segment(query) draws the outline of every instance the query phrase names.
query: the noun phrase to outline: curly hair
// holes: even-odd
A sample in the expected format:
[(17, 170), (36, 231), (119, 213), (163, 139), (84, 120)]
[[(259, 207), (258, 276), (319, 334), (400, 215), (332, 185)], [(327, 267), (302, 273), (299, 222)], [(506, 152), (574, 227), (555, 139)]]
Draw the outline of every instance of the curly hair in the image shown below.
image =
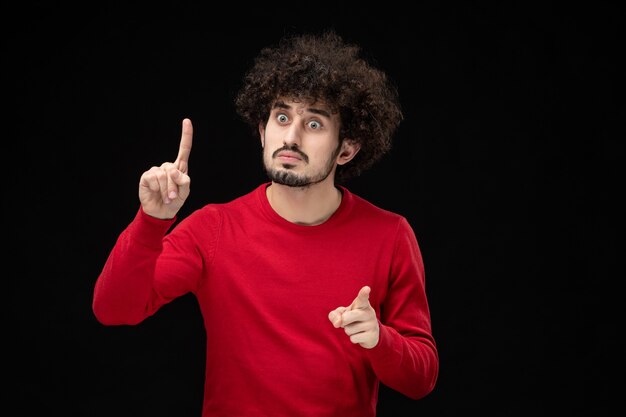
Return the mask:
[(322, 101), (335, 113), (340, 113), (340, 139), (349, 138), (360, 145), (360, 150), (351, 162), (337, 167), (337, 179), (341, 181), (357, 176), (370, 167), (390, 150), (392, 136), (403, 117), (396, 89), (384, 72), (376, 68), (360, 56), (360, 47), (347, 43), (333, 31), (327, 31), (318, 36), (310, 34), (284, 37), (276, 46), (262, 49), (244, 78), (242, 86), (235, 98), (235, 110), (257, 134), (259, 124), (267, 122), (273, 104), (280, 96), (312, 103)]

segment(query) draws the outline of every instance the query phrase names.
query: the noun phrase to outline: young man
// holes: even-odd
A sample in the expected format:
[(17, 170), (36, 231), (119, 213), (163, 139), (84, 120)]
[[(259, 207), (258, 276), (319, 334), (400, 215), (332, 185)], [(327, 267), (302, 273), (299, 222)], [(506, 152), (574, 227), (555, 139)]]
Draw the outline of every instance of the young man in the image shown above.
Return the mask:
[(353, 177), (369, 167), (389, 149), (392, 135), (402, 118), (397, 94), (383, 73), (359, 58), (357, 46), (347, 44), (334, 33), (286, 38), (275, 47), (262, 50), (248, 74), (236, 100), (238, 112), (260, 137), (264, 166), (271, 181), (226, 204), (209, 204), (194, 212), (169, 231), (191, 190), (188, 166), (193, 130), (190, 119), (184, 119), (177, 160), (146, 170), (139, 182), (140, 209), (131, 224), (121, 233), (97, 281), (92, 306), (97, 319), (104, 325), (138, 324), (171, 300), (190, 292), (196, 296), (204, 319), (207, 341), (203, 417), (264, 416), (375, 416), (380, 382), (412, 398), (419, 399), (432, 392), (438, 375), (438, 355), (431, 328), (422, 258), (413, 230), (403, 216), (378, 208), (339, 185), (339, 180)]

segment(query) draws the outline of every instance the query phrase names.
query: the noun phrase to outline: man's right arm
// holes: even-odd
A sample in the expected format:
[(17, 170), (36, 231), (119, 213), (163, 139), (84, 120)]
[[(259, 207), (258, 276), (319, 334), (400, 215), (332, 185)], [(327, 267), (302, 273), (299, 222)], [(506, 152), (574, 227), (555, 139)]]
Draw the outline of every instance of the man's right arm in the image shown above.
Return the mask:
[(95, 285), (92, 304), (93, 311), (98, 321), (106, 325), (137, 324), (153, 313), (158, 308), (152, 300), (154, 277), (157, 261), (163, 249), (163, 237), (176, 219), (162, 220), (148, 216), (141, 208), (132, 223), (121, 233), (108, 257)]
[(181, 137), (177, 159), (173, 162), (166, 162), (158, 166), (153, 166), (141, 175), (138, 193), (141, 206), (133, 222), (122, 232), (110, 254), (96, 283), (92, 308), (98, 320), (104, 324), (136, 324), (155, 312), (167, 300), (160, 296), (155, 278), (157, 269), (157, 262), (163, 250), (163, 237), (174, 222), (177, 214), (190, 193), (190, 178), (188, 174), (189, 160), (192, 145), (193, 127), (190, 119), (183, 119)]

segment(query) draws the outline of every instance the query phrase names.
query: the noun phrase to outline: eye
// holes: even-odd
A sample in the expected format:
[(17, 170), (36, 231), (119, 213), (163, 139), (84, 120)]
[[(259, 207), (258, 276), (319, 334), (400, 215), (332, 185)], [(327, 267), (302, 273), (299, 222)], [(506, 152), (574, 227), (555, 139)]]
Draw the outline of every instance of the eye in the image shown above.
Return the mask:
[(313, 121), (308, 122), (308, 126), (312, 129), (316, 130), (321, 128), (322, 127), (321, 123), (315, 120), (311, 120)]
[(286, 114), (280, 113), (276, 116), (276, 120), (280, 123), (282, 124), (287, 122), (289, 119)]

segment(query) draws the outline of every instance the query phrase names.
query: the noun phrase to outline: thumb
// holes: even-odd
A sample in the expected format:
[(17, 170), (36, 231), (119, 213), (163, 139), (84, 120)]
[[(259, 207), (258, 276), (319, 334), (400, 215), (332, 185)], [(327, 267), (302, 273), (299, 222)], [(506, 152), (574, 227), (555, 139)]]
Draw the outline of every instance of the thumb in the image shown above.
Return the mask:
[(178, 185), (182, 185), (186, 182), (185, 181), (184, 173), (177, 169), (176, 169), (172, 171), (171, 177), (174, 182)]
[(350, 307), (350, 310), (357, 309), (364, 309), (370, 306), (369, 297), (371, 290), (369, 286), (363, 286), (360, 290), (357, 296)]

